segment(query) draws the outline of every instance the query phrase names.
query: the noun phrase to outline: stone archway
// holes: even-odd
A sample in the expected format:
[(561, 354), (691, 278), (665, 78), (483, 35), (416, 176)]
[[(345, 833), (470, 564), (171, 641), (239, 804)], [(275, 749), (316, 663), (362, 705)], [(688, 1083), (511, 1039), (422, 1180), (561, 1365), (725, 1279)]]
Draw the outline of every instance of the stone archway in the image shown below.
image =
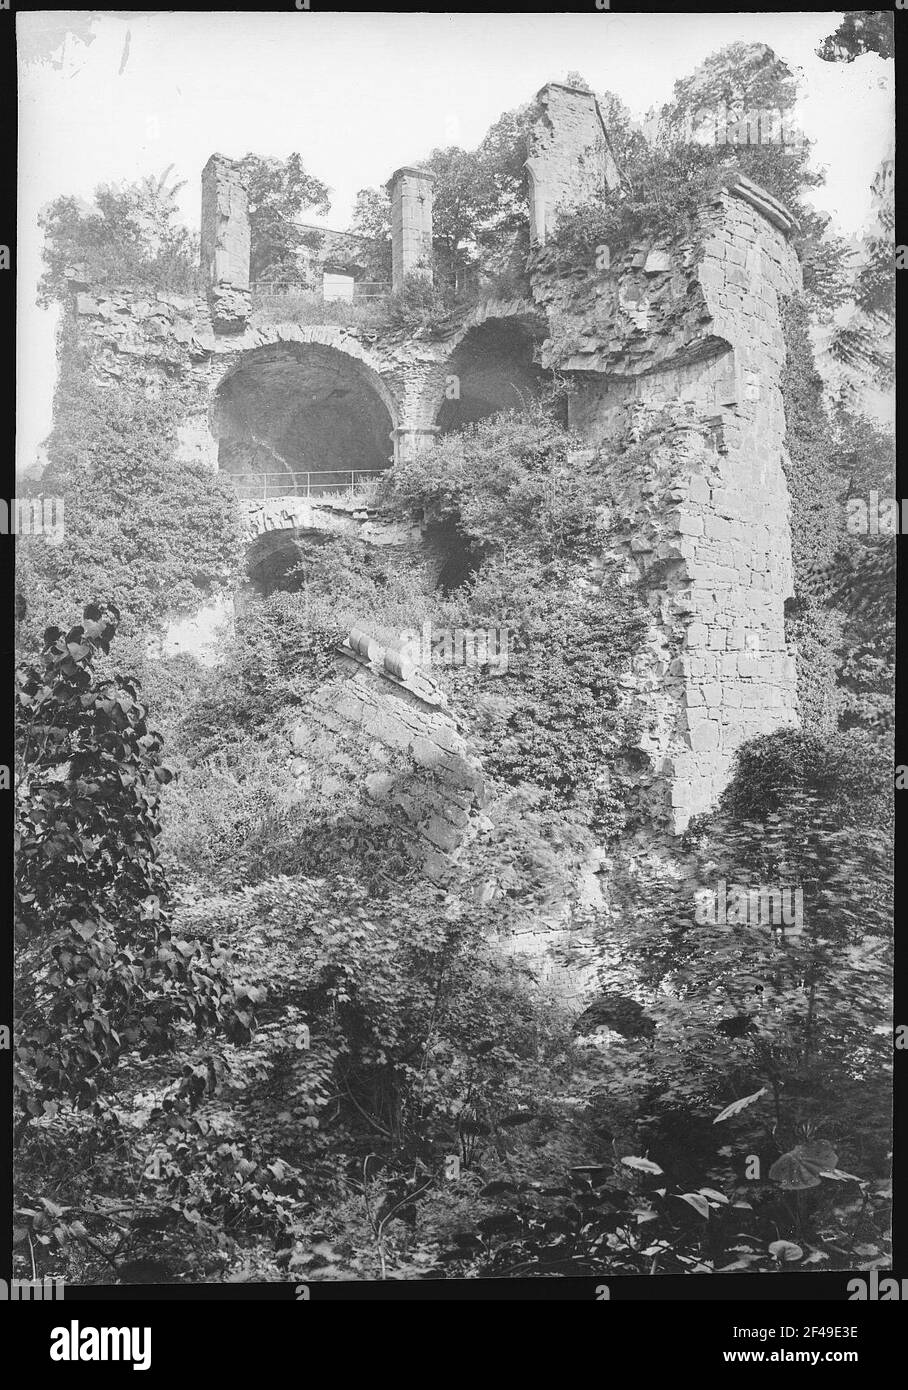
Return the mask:
[(244, 351), (218, 385), (210, 413), (211, 429), (217, 442), (219, 470), (234, 479), (241, 496), (252, 499), (286, 496), (325, 496), (337, 491), (353, 491), (357, 483), (390, 467), (393, 452), (392, 437), (397, 424), (395, 404), (385, 384), (362, 358), (323, 342), (280, 341)]
[(461, 326), (457, 334), (449, 343), (449, 351), (440, 371), (429, 384), (424, 410), (439, 434), (454, 432), (470, 424), (505, 410), (518, 409), (530, 399), (538, 395), (545, 376), (537, 361), (537, 345), (546, 335), (545, 317), (527, 303), (517, 301), (508, 304), (488, 303), (477, 307)]

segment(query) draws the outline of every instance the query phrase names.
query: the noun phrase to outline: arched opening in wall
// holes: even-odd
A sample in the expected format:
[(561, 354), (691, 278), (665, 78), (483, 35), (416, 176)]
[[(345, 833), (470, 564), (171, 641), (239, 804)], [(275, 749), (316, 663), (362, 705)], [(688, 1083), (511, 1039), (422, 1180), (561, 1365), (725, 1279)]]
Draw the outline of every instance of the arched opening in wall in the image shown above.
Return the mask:
[(442, 434), (456, 432), (470, 424), (506, 410), (520, 409), (527, 402), (540, 396), (551, 378), (534, 363), (535, 344), (544, 334), (544, 327), (531, 315), (508, 318), (490, 318), (470, 330), (457, 346), (446, 367), (445, 394), (437, 416), (437, 424)]
[(363, 362), (335, 348), (319, 343), (283, 343), (252, 350), (243, 356), (218, 387), (212, 413), (212, 429), (218, 441), (219, 470), (232, 477), (242, 497), (261, 498), (297, 495), (317, 497), (337, 492), (358, 492), (392, 463), (392, 431), (396, 424), (389, 395), (377, 375)]
[(323, 543), (325, 537), (311, 533), (303, 534), (297, 527), (267, 532), (256, 538), (249, 546), (246, 553), (246, 578), (249, 591), (260, 598), (265, 598), (278, 591), (296, 591), (300, 586), (300, 580), (292, 574), (303, 563), (307, 550), (307, 545)]
[[(506, 317), (489, 317), (466, 333), (445, 365), (445, 392), (436, 420), (441, 435), (456, 433), (472, 424), (507, 410), (520, 410), (549, 392), (552, 377), (535, 363), (535, 346), (547, 333), (544, 317), (529, 312)], [(428, 526), (423, 540), (436, 556), (438, 569), (437, 586), (446, 595), (470, 581), (482, 559), (452, 524)]]

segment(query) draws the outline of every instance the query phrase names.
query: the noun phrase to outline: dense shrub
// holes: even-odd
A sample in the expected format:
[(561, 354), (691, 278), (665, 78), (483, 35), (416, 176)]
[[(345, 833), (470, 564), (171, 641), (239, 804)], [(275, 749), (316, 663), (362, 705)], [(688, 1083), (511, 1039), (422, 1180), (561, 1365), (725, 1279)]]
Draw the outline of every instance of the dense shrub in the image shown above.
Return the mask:
[(17, 789), (17, 1017), (20, 1096), (25, 1119), (42, 1114), (44, 1102), (68, 1098), (90, 1105), (124, 1052), (152, 1053), (173, 1048), (182, 1026), (189, 1023), (201, 1031), (229, 1013), (230, 997), (218, 952), (172, 938), (166, 922), (166, 885), (157, 854), (159, 787), (170, 775), (161, 760), (160, 740), (146, 725), (147, 712), (130, 677), (94, 679), (93, 664), (98, 651), (108, 651), (119, 614), (93, 606), (86, 609), (84, 623), (68, 630), (48, 629), (41, 659), (18, 669)]
[(888, 816), (891, 797), (890, 765), (876, 741), (857, 732), (821, 735), (794, 728), (754, 738), (736, 752), (733, 778), (722, 795), (721, 807), (731, 818), (762, 821), (783, 811), (793, 795), (805, 794), (813, 795), (826, 813), (843, 825), (881, 824)]
[(552, 806), (584, 804), (594, 828), (609, 835), (624, 824), (622, 779), (608, 774), (635, 743), (635, 731), (626, 715), (620, 684), (642, 642), (644, 613), (634, 593), (607, 567), (592, 593), (588, 582), (591, 563), (607, 545), (602, 513), (608, 485), (602, 461), (581, 462), (577, 455), (578, 441), (535, 402), (525, 409), (484, 420), (440, 441), (434, 451), (395, 470), (393, 500), (452, 531), (476, 568), (442, 610), (452, 625), (507, 629), (507, 669), (496, 679), (495, 698), (484, 707), (479, 695), (481, 673), (452, 671), (449, 684), (477, 731), (487, 771), (510, 785), (532, 784), (549, 793)]

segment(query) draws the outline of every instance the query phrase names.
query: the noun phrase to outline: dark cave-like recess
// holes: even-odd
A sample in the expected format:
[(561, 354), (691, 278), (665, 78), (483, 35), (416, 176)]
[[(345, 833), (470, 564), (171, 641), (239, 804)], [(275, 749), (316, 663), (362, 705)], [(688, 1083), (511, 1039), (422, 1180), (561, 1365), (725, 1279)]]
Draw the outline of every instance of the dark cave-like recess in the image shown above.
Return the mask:
[(470, 330), (456, 349), (450, 361), (449, 377), (455, 377), (459, 387), (459, 398), (444, 398), (436, 423), (442, 434), (458, 431), (470, 424), (505, 410), (516, 409), (538, 395), (546, 376), (534, 362), (534, 347), (538, 329), (525, 319), (490, 319)]
[[(383, 470), (391, 464), (393, 420), (372, 372), (360, 361), (323, 344), (282, 344), (251, 351), (219, 387), (211, 420), (219, 443), (219, 469), (233, 477), (242, 495), (251, 497), (319, 494), (349, 485), (352, 472)], [(317, 480), (299, 476), (317, 472)]]

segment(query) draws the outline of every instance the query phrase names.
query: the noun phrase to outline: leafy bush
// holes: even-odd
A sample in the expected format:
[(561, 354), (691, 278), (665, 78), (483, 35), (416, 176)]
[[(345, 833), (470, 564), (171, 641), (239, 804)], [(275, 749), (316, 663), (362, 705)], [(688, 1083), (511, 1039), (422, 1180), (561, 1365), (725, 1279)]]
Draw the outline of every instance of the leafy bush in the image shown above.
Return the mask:
[(448, 598), (443, 617), (451, 626), (507, 628), (507, 670), (496, 680), (496, 698), (484, 708), (478, 697), (482, 674), (456, 669), (448, 676), (453, 695), (476, 730), (486, 771), (510, 785), (533, 784), (549, 793), (552, 806), (585, 805), (594, 827), (608, 835), (624, 824), (621, 776), (607, 773), (636, 741), (619, 685), (639, 647), (646, 620), (638, 599), (607, 566), (593, 594), (587, 588), (590, 564), (606, 547), (602, 508), (609, 491), (603, 461), (583, 462), (577, 455), (579, 442), (535, 402), (521, 412), (504, 413), (442, 439), (431, 453), (395, 468), (392, 498), (398, 504), (421, 514), (455, 537), (474, 563), (473, 574)]
[(643, 145), (633, 163), (624, 165), (625, 181), (620, 193), (604, 193), (578, 208), (561, 214), (553, 234), (536, 256), (541, 265), (555, 264), (566, 269), (586, 269), (591, 275), (596, 264), (598, 247), (608, 246), (613, 256), (637, 238), (647, 235), (678, 234), (690, 230), (706, 203), (717, 194), (721, 182), (715, 151), (683, 140), (665, 149)]
[(433, 450), (397, 465), (389, 482), (393, 500), (439, 524), (452, 524), (477, 552), (494, 552), (507, 561), (531, 554), (543, 562), (576, 555), (578, 564), (595, 550), (602, 533), (597, 506), (606, 499), (607, 481), (601, 470), (571, 457), (581, 449), (581, 441), (554, 421), (538, 403), (530, 401), (522, 412), (506, 412), (474, 423), (460, 433), (443, 436)]
[(826, 813), (842, 825), (880, 825), (890, 816), (890, 764), (877, 743), (862, 733), (820, 735), (795, 728), (757, 737), (740, 747), (735, 755), (734, 774), (721, 799), (721, 807), (732, 819), (761, 820), (784, 811), (792, 796), (810, 794)]
[(383, 319), (389, 327), (409, 333), (419, 329), (431, 329), (450, 316), (454, 302), (426, 275), (410, 274), (404, 278), (401, 288), (388, 296), (383, 305)]
[(49, 628), (39, 663), (19, 667), (17, 747), (17, 977), (18, 1078), (24, 1123), (64, 1096), (90, 1105), (123, 1052), (151, 1053), (172, 1049), (184, 1023), (203, 1030), (229, 1018), (231, 994), (223, 974), (224, 958), (216, 949), (172, 938), (165, 917), (166, 887), (155, 844), (158, 833), (158, 785), (170, 777), (160, 758), (160, 740), (146, 726), (147, 711), (128, 675), (114, 680), (92, 680), (95, 656), (108, 650), (119, 616), (115, 608), (88, 607), (82, 624), (65, 633)]

